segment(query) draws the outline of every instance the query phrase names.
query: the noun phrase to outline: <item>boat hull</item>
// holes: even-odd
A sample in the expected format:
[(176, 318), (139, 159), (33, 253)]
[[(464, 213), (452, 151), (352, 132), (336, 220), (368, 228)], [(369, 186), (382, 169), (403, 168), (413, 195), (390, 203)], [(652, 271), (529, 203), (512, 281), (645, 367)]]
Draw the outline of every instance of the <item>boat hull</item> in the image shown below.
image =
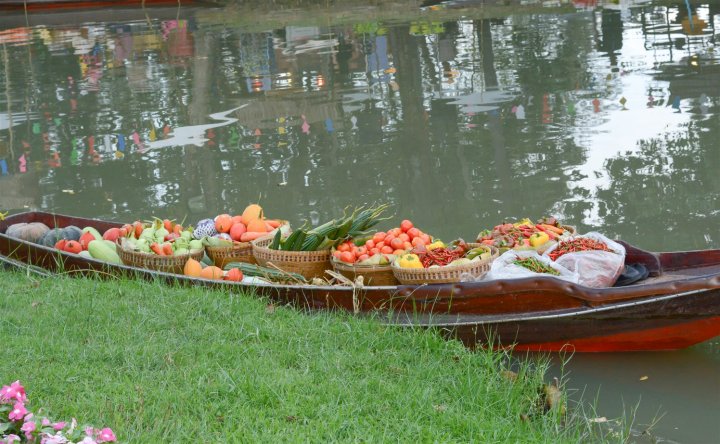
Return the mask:
[(720, 289), (696, 291), (649, 299), (636, 302), (623, 302), (596, 308), (559, 313), (551, 313), (521, 318), (492, 320), (470, 317), (460, 318), (455, 322), (438, 326), (446, 335), (460, 340), (470, 347), (490, 345), (501, 348), (511, 348), (515, 351), (550, 352), (618, 352), (679, 350), (705, 341), (720, 335)]

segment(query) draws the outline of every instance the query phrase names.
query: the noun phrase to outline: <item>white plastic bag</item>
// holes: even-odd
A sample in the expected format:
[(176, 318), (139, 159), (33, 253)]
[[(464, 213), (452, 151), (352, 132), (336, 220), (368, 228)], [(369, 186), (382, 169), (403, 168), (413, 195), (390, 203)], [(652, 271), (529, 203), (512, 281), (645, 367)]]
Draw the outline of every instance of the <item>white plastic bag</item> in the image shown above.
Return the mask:
[[(548, 258), (541, 256), (534, 250), (509, 250), (493, 261), (490, 270), (485, 277), (485, 280), (506, 279), (512, 279), (543, 276), (556, 278), (575, 283), (579, 282), (577, 274), (567, 269), (561, 265), (555, 263)], [(558, 271), (559, 275), (555, 275), (543, 273), (536, 273), (522, 266), (513, 263), (515, 260), (533, 258)]]
[[(580, 284), (590, 287), (597, 288), (612, 287), (624, 269), (626, 249), (621, 245), (596, 232), (589, 233), (570, 237), (565, 241), (581, 238), (588, 238), (605, 243), (612, 252), (598, 250), (567, 253), (558, 258), (555, 263), (578, 274)], [(549, 258), (550, 253), (557, 248), (559, 244), (553, 246), (544, 252), (543, 256)]]

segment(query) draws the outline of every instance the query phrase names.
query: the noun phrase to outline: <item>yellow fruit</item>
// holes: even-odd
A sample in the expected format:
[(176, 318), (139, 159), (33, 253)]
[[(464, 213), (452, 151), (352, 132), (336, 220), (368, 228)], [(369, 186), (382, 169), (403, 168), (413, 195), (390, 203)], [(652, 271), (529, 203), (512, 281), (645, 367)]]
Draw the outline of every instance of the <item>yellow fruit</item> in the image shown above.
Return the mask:
[(268, 232), (266, 224), (263, 220), (259, 219), (255, 219), (250, 221), (247, 226), (247, 232)]
[(445, 248), (446, 246), (442, 241), (438, 240), (426, 246), (427, 251), (428, 250), (432, 250), (438, 248)]
[(201, 270), (200, 276), (201, 278), (210, 279), (223, 279), (223, 271), (221, 268), (214, 266), (209, 266)]
[(398, 262), (398, 266), (402, 268), (424, 268), (417, 254), (406, 254), (399, 257)]
[(252, 220), (263, 219), (263, 210), (259, 205), (255, 204), (251, 204), (246, 207), (241, 217), (241, 221), (247, 226)]
[(201, 277), (202, 267), (201, 263), (191, 258), (189, 258), (186, 263), (183, 270), (184, 275), (194, 277)]

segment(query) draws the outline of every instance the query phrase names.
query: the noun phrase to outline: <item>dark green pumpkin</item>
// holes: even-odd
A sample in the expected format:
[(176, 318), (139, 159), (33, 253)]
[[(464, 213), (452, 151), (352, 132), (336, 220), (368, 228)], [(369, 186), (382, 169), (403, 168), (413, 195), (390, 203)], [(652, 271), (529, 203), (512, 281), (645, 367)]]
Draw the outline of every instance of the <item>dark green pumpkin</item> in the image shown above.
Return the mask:
[(62, 239), (78, 241), (83, 234), (82, 230), (78, 227), (73, 225), (71, 225), (61, 229), (63, 230), (62, 235)]
[(63, 229), (57, 228), (53, 228), (48, 231), (41, 239), (39, 242), (42, 245), (52, 248), (59, 240), (63, 239), (62, 234), (63, 236)]

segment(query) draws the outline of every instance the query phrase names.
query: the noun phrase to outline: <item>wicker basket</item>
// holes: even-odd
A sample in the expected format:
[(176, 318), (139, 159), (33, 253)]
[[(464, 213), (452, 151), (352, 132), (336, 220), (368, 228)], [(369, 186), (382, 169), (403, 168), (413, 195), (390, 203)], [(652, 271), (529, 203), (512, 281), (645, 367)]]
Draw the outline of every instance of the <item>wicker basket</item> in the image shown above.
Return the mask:
[(124, 250), (120, 244), (116, 244), (116, 251), (124, 265), (170, 273), (182, 274), (185, 265), (189, 258), (201, 261), (204, 255), (204, 250), (200, 249), (187, 254), (176, 256), (160, 256), (153, 253), (149, 253), (130, 251)]
[[(470, 275), (476, 279), (485, 275), (490, 269), (490, 265), (499, 255), (499, 251), (496, 247), (488, 246), (491, 251), (491, 256), (489, 259), (476, 261), (466, 264), (449, 267), (427, 268), (401, 268), (393, 264), (392, 268), (394, 275), (401, 284), (408, 285), (451, 283), (461, 282), (465, 276)], [(467, 244), (471, 246), (475, 244)]]
[(395, 286), (399, 283), (395, 276), (391, 265), (353, 265), (344, 263), (332, 258), (331, 261), (333, 268), (339, 273), (353, 281), (359, 276), (363, 276), (363, 284), (367, 286)]
[(330, 262), (331, 254), (331, 249), (316, 251), (289, 251), (273, 250), (268, 247), (274, 238), (262, 238), (252, 241), (252, 246), (253, 254), (259, 265), (267, 267), (270, 262), (276, 267), (284, 271), (299, 274), (310, 280), (315, 277), (324, 277), (326, 270), (333, 269)]
[[(229, 263), (234, 262), (241, 262), (253, 264), (258, 264), (254, 256), (251, 242), (233, 242), (233, 246), (215, 247), (206, 246), (205, 250), (208, 256), (216, 266), (222, 268)], [(287, 230), (286, 236), (290, 231), (289, 222), (283, 220), (278, 230)], [(267, 237), (271, 237), (275, 235), (275, 230), (267, 233)]]
[(257, 263), (253, 254), (252, 244), (249, 242), (234, 242), (233, 246), (221, 247), (205, 247), (205, 250), (208, 256), (216, 266), (222, 268), (229, 263), (234, 262), (243, 262), (253, 264)]

